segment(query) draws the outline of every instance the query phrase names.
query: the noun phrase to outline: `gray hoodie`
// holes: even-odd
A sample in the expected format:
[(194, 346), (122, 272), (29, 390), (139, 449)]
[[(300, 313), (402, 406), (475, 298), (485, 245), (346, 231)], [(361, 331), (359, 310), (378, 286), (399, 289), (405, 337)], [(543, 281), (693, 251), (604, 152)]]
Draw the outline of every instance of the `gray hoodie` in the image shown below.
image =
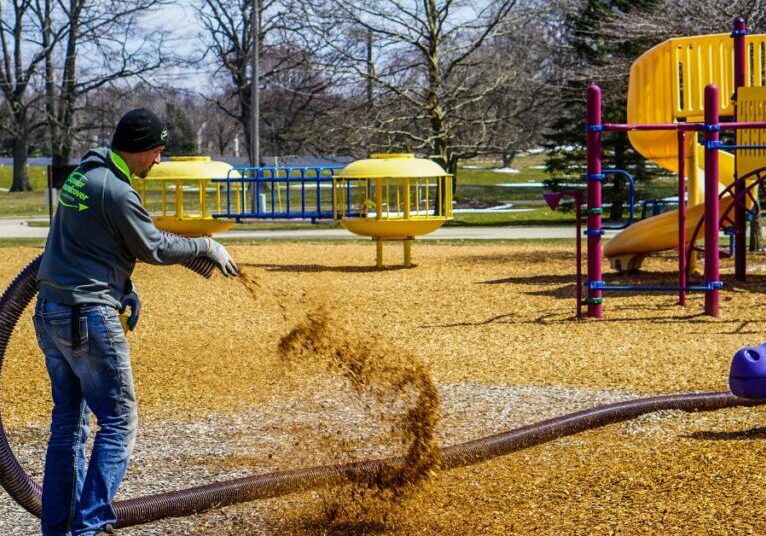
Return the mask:
[(122, 160), (107, 148), (90, 150), (63, 186), (59, 203), (48, 237), (38, 276), (41, 298), (69, 305), (84, 304), (104, 304), (119, 308), (121, 300), (133, 288), (130, 279), (137, 259), (150, 264), (166, 265), (183, 263), (206, 252), (205, 238), (185, 238), (164, 234), (156, 228), (150, 216), (141, 203), (141, 198), (131, 185), (131, 179)]

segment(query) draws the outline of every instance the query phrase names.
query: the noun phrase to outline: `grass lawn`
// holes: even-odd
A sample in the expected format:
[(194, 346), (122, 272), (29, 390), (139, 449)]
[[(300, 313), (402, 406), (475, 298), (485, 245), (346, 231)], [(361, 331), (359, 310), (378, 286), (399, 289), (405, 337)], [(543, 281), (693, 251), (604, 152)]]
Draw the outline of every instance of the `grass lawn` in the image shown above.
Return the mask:
[[(41, 191), (45, 189), (47, 183), (46, 168), (41, 166), (29, 166), (30, 182), (34, 190)], [(12, 182), (12, 166), (0, 165), (0, 188), (7, 189), (9, 188)]]
[(519, 173), (511, 173), (497, 172), (490, 168), (483, 169), (473, 167), (469, 164), (465, 167), (459, 168), (457, 172), (457, 182), (459, 190), (462, 185), (495, 185), (505, 183), (541, 182), (546, 179), (550, 178), (544, 169), (541, 169), (545, 162), (545, 155), (542, 153), (517, 156), (511, 164), (511, 168), (519, 170)]
[(0, 247), (36, 247), (43, 248), (45, 245), (45, 238), (0, 238)]
[(561, 225), (574, 224), (575, 220), (574, 212), (555, 212), (545, 207), (534, 208), (527, 212), (505, 213), (460, 213), (454, 214), (454, 220), (446, 222), (445, 226), (458, 227), (469, 226), (493, 226), (516, 225)]
[(31, 192), (23, 192), (11, 193), (0, 191), (0, 217), (25, 216), (48, 216), (48, 207), (44, 192), (39, 190)]

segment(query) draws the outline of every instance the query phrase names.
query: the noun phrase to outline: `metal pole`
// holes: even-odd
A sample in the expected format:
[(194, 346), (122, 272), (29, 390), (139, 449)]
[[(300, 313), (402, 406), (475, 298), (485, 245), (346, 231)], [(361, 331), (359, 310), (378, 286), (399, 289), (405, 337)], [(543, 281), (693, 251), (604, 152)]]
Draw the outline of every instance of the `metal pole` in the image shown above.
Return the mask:
[(48, 183), (48, 198), (49, 220), (49, 227), (52, 226), (53, 210), (53, 170), (54, 168), (52, 164), (47, 167)]
[(573, 191), (573, 195), (576, 207), (576, 278), (576, 301), (577, 299), (576, 315), (577, 319), (582, 318), (582, 269), (581, 265), (582, 255), (582, 247), (581, 243), (582, 237), (581, 210), (581, 206), (583, 203), (583, 197), (581, 191)]
[[(719, 269), (719, 199), (718, 195), (719, 173), (719, 159), (718, 150), (705, 145), (705, 254), (704, 269), (705, 275), (704, 280), (706, 285), (717, 284), (720, 278)], [(717, 86), (711, 84), (705, 87), (705, 134), (704, 138), (707, 143), (719, 141), (719, 92)], [(705, 293), (705, 314), (716, 317), (720, 316), (719, 288), (715, 287)]]
[(601, 175), (602, 168), (601, 155), (601, 89), (596, 85), (590, 85), (587, 90), (587, 132), (586, 136), (587, 154), (587, 192), (588, 198), (587, 221), (587, 280), (589, 284), (587, 301), (588, 305), (587, 312), (587, 317), (602, 318), (603, 312), (602, 304), (603, 294), (601, 290), (590, 288), (590, 284), (602, 281), (601, 212), (602, 208)]
[(260, 110), (259, 107), (259, 85), (260, 80), (259, 65), (259, 35), (260, 31), (259, 16), (259, 4), (258, 0), (253, 0), (252, 18), (251, 22), (252, 34), (251, 62), (252, 66), (251, 95), (251, 167), (258, 167), (260, 162), (259, 131)]
[[(746, 281), (746, 231), (747, 225), (745, 201), (745, 183), (737, 179), (734, 190), (735, 194), (735, 227), (734, 231), (735, 277), (738, 281)], [(739, 17), (734, 20), (732, 33), (734, 53), (734, 92), (732, 96), (734, 107), (735, 122), (738, 120), (738, 111), (737, 98), (738, 88), (746, 86), (746, 46), (745, 39), (747, 32), (746, 22), (743, 18)], [(735, 175), (738, 179), (738, 171), (736, 163), (738, 159), (737, 151), (734, 151), (735, 157)]]
[(685, 290), (687, 282), (686, 277), (686, 234), (685, 230), (686, 224), (686, 172), (685, 168), (686, 150), (686, 132), (680, 130), (677, 135), (678, 141), (678, 203), (679, 210), (678, 223), (679, 278), (679, 305), (683, 306), (686, 305), (686, 292)]

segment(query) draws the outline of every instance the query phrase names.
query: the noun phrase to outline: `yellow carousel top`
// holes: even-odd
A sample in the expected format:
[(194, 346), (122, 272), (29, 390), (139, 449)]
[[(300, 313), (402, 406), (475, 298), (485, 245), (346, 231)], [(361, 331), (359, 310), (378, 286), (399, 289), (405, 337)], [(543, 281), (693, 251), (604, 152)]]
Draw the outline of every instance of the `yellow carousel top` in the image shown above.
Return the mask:
[(381, 153), (372, 154), (370, 158), (354, 161), (334, 175), (339, 178), (384, 178), (441, 177), (450, 176), (437, 164), (429, 159), (415, 158), (414, 154), (408, 153)]
[[(169, 161), (163, 161), (152, 168), (146, 180), (201, 180), (219, 178), (226, 178), (233, 168), (230, 164), (218, 161), (214, 161), (208, 156), (183, 156), (179, 157), (171, 157)], [(236, 179), (240, 176), (238, 172), (232, 172), (231, 176)]]

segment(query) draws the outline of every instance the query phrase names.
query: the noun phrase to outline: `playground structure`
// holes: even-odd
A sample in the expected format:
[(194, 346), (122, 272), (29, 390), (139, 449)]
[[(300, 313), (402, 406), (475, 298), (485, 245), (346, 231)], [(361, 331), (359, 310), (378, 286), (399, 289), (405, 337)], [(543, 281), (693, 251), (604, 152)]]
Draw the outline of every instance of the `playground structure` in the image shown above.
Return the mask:
[[(274, 219), (327, 220), (339, 221), (344, 228), (355, 234), (369, 237), (376, 242), (376, 263), (378, 268), (383, 268), (383, 242), (388, 241), (402, 241), (404, 246), (404, 267), (412, 266), (411, 246), (415, 237), (433, 232), (452, 217), (452, 177), (431, 160), (415, 158), (413, 154), (373, 154), (370, 159), (355, 161), (346, 166), (280, 167), (234, 168), (226, 163), (211, 161), (210, 157), (175, 157), (154, 167), (146, 179), (138, 179), (138, 186), (148, 210), (160, 208), (154, 222), (161, 229), (186, 236), (203, 236), (225, 231), (246, 220)], [(159, 184), (159, 207), (154, 206), (152, 195), (157, 196), (155, 184)]]
[(414, 158), (413, 154), (378, 154), (369, 159), (353, 162), (335, 174), (333, 185), (335, 218), (340, 220), (343, 227), (353, 233), (371, 237), (376, 243), (376, 261), (378, 269), (383, 267), (383, 241), (403, 241), (405, 267), (411, 267), (411, 246), (415, 237), (433, 232), (452, 217), (452, 195), (451, 176), (431, 160)]
[[(719, 228), (732, 234), (736, 279), (744, 282), (746, 275), (746, 230), (748, 217), (757, 216), (757, 189), (766, 177), (766, 169), (763, 165), (766, 148), (763, 130), (766, 126), (766, 35), (747, 35), (745, 20), (737, 18), (732, 33), (671, 39), (647, 51), (632, 65), (629, 87), (627, 124), (601, 124), (601, 88), (592, 85), (587, 92), (587, 231), (587, 317), (602, 318), (604, 292), (678, 292), (680, 305), (685, 305), (687, 292), (705, 292), (705, 315), (720, 316)], [(603, 132), (626, 132), (636, 150), (665, 169), (678, 174), (678, 210), (645, 219), (628, 227), (602, 247), (602, 183), (606, 174), (602, 168), (601, 137)], [(610, 285), (603, 281), (602, 258), (606, 255), (618, 271), (637, 269), (647, 254), (678, 247), (678, 286)], [(702, 250), (704, 254), (704, 274), (701, 284), (690, 284), (689, 280), (697, 255)], [(719, 139), (721, 132), (736, 132), (736, 144), (726, 144)], [(696, 246), (699, 238), (704, 238), (704, 251)], [(731, 118), (732, 122), (720, 122), (721, 115)]]
[[(137, 188), (146, 206), (149, 196), (150, 186), (158, 185), (160, 194), (160, 214), (154, 217), (155, 225), (162, 230), (190, 237), (197, 237), (225, 231), (234, 226), (234, 222), (212, 217), (214, 212), (219, 212), (222, 205), (221, 187), (214, 179), (223, 175), (238, 174), (229, 164), (210, 160), (210, 157), (171, 157), (170, 161), (164, 161), (153, 167), (149, 176), (144, 179), (136, 179)], [(186, 193), (196, 193), (196, 211), (190, 208), (191, 200), (186, 201)], [(209, 199), (212, 192), (213, 199)], [(147, 209), (153, 208), (150, 204)]]

